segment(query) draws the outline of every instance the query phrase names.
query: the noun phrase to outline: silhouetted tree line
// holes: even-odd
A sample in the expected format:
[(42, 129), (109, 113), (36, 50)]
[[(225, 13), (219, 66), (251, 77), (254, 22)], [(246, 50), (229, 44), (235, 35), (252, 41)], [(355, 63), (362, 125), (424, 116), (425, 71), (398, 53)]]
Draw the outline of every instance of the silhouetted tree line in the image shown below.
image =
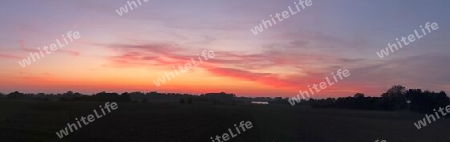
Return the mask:
[(112, 93), (102, 92), (95, 94), (91, 96), (85, 95), (74, 95), (70, 90), (69, 93), (65, 93), (69, 96), (73, 96), (71, 97), (63, 97), (59, 100), (62, 101), (103, 101), (122, 102), (130, 102), (131, 100), (130, 95), (126, 93), (122, 93), (120, 96), (118, 93)]
[(187, 94), (173, 93), (167, 93), (149, 92), (145, 93), (139, 92), (125, 92), (119, 95), (118, 93), (114, 93), (100, 92), (95, 94), (89, 95), (85, 95), (80, 93), (69, 91), (65, 93), (59, 94), (47, 94), (43, 93), (33, 94), (31, 93), (27, 94), (15, 91), (5, 95), (0, 92), (0, 99), (15, 100), (30, 100), (53, 101), (103, 101), (126, 102), (130, 102), (132, 101), (137, 102), (160, 101), (172, 101), (183, 100), (183, 104), (185, 99), (188, 104), (191, 104), (195, 101), (207, 101), (212, 102), (215, 104), (222, 104), (233, 103), (237, 97), (235, 94), (228, 94), (224, 92), (216, 93), (209, 93), (198, 95)]
[(44, 101), (51, 101), (53, 97), (54, 98), (56, 97), (53, 95), (49, 95), (42, 93), (34, 94), (26, 93), (28, 94), (18, 92), (17, 90), (6, 95), (2, 93), (0, 93), (0, 99), (13, 100), (27, 100)]
[(166, 93), (150, 92), (146, 93), (140, 92), (131, 92), (133, 93), (128, 93), (133, 101), (139, 102), (158, 101), (179, 101), (180, 105), (186, 103), (191, 104), (194, 102), (213, 102), (213, 104), (222, 104), (231, 102), (235, 101), (236, 95), (234, 94), (229, 94), (224, 92), (216, 93), (209, 93), (197, 95), (190, 94), (172, 93)]
[[(288, 98), (284, 98), (278, 97), (274, 98), (266, 97), (238, 97), (234, 94), (229, 94), (224, 92), (216, 93), (209, 93), (197, 95), (176, 93), (167, 93), (149, 92), (145, 93), (141, 92), (125, 92), (121, 94), (115, 93), (100, 92), (92, 95), (86, 95), (79, 93), (70, 91), (60, 94), (48, 94), (42, 93), (34, 94), (15, 91), (8, 94), (4, 94), (0, 93), (0, 99), (15, 100), (57, 101), (103, 101), (126, 102), (139, 102), (162, 101), (169, 101), (178, 102), (182, 104), (188, 104), (204, 102), (215, 104), (227, 104), (231, 105), (242, 104), (248, 104), (252, 101), (260, 101), (269, 102), (269, 104), (274, 104), (289, 105)], [(303, 101), (300, 104), (310, 105), (316, 108), (339, 108), (354, 109), (377, 110), (394, 110), (409, 109), (413, 111), (428, 113), (437, 108), (446, 106), (450, 104), (449, 99), (444, 91), (437, 92), (423, 91), (420, 89), (411, 89), (407, 90), (404, 86), (398, 85), (394, 85), (379, 97), (365, 97), (365, 95), (361, 93), (357, 93), (352, 97), (347, 97), (320, 99), (311, 99)]]
[(90, 95), (84, 95), (80, 93), (75, 93), (71, 91), (65, 92), (67, 93), (57, 94), (50, 94), (40, 93), (36, 94), (30, 93), (22, 93), (18, 91), (14, 91), (6, 95), (0, 93), (0, 99), (11, 100), (24, 100), (45, 101), (113, 101), (122, 102), (131, 101), (130, 96), (125, 94), (119, 95), (116, 93), (109, 93), (101, 92), (96, 94)]
[(206, 103), (218, 105), (229, 105), (250, 104), (251, 101), (265, 101), (271, 104), (287, 104), (287, 98), (275, 97), (277, 98), (263, 97), (237, 97), (235, 94), (222, 92), (218, 93), (208, 93), (197, 95), (176, 93), (140, 92), (125, 92), (120, 94), (116, 93), (99, 92), (91, 95), (87, 95), (76, 92), (69, 91), (65, 93), (53, 94), (47, 94), (43, 93), (33, 94), (31, 93), (27, 94), (15, 91), (8, 94), (4, 94), (0, 93), (0, 99), (15, 100), (24, 100), (47, 101), (103, 101), (126, 102), (149, 102), (153, 101), (162, 102), (178, 102), (181, 104)]
[(413, 111), (419, 112), (423, 112), (427, 113), (431, 112), (435, 109), (440, 107), (444, 107), (450, 104), (449, 98), (444, 91), (439, 92), (439, 93), (427, 91), (422, 92), (420, 89), (412, 89), (406, 90), (405, 86), (398, 85), (394, 85), (384, 93), (379, 97), (365, 97), (364, 94), (360, 93), (355, 94), (353, 97), (341, 97), (336, 99), (332, 98), (323, 99), (315, 100), (311, 99), (309, 102), (313, 107), (320, 108), (340, 108), (355, 109), (378, 110), (392, 110), (409, 109)]
[(410, 106), (409, 106), (411, 110), (421, 112), (432, 112), (433, 109), (437, 109), (436, 110), (440, 107), (444, 107), (449, 104), (449, 99), (445, 92), (441, 91), (438, 93), (427, 91), (427, 90), (423, 92), (419, 89), (410, 89), (405, 95), (406, 98), (411, 101)]

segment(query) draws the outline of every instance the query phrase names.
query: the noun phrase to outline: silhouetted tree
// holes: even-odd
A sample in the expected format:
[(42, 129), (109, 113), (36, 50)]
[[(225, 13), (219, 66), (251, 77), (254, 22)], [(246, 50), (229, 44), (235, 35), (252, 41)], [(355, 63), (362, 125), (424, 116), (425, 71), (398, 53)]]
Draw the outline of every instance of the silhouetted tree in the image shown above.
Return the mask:
[(387, 92), (382, 95), (382, 97), (402, 97), (404, 96), (406, 92), (406, 88), (404, 86), (400, 85), (396, 85), (392, 86), (389, 90), (388, 88)]
[(366, 96), (364, 94), (360, 93), (356, 93), (354, 96), (354, 98), (364, 98)]
[(73, 96), (75, 94), (71, 91), (68, 91), (62, 95), (66, 96)]
[(24, 94), (19, 92), (20, 91), (15, 91), (13, 92), (12, 92), (9, 94), (7, 96), (8, 99), (16, 100), (17, 99), (21, 99), (25, 97), (25, 95)]
[(437, 109), (440, 107), (444, 107), (449, 104), (449, 99), (445, 92), (444, 91), (438, 92), (440, 93), (431, 92), (427, 90), (423, 92), (419, 89), (409, 89), (406, 93), (406, 98), (411, 101), (410, 106), (411, 111), (423, 112), (427, 113), (432, 112), (433, 109)]
[(444, 107), (450, 104), (450, 100), (444, 91), (438, 93), (427, 91), (422, 92), (420, 89), (410, 89), (406, 91), (405, 87), (398, 85), (394, 85), (379, 97), (365, 97), (364, 94), (360, 93), (355, 94), (354, 97), (347, 97), (343, 98), (341, 97), (334, 101), (330, 98), (326, 99), (315, 100), (309, 101), (313, 107), (330, 107), (341, 108), (358, 109), (381, 110), (395, 110), (408, 108), (407, 102), (410, 102), (409, 107), (413, 111), (431, 113), (433, 109), (437, 109), (440, 107)]
[(217, 103), (233, 102), (236, 97), (236, 95), (234, 94), (228, 94), (224, 92), (220, 92), (222, 93), (207, 93), (204, 95), (201, 96), (205, 98), (208, 100), (213, 101), (217, 101)]
[(403, 86), (399, 85), (395, 85), (388, 89), (387, 92), (382, 94), (382, 104), (384, 109), (389, 110), (403, 109), (407, 107), (406, 98), (405, 96), (406, 92), (406, 88)]

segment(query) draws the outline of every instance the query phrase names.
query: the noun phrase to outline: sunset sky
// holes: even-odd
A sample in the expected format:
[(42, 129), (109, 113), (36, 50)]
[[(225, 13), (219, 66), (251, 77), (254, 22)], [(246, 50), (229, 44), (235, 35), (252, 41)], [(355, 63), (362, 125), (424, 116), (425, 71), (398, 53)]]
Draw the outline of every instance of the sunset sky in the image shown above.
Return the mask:
[[(312, 0), (313, 5), (256, 35), (249, 30), (259, 24), (263, 19), (268, 20), (272, 14), (284, 12), (297, 1), (291, 0), (186, 0), (182, 1), (152, 0), (145, 2), (122, 16), (118, 15), (115, 10), (126, 5), (126, 0), (73, 0), (67, 1), (51, 0), (0, 1), (0, 8), (0, 92), (7, 93), (12, 91), (58, 93), (70, 90), (82, 93), (140, 91), (176, 92), (185, 93), (229, 92), (242, 96), (275, 96), (290, 97), (295, 96), (299, 90), (306, 90), (308, 85), (325, 81), (325, 77), (331, 77), (330, 73), (340, 69), (348, 69), (352, 75), (320, 92), (315, 97), (329, 97), (350, 96), (358, 92), (371, 96), (378, 96), (393, 85), (400, 84), (410, 88), (428, 89), (434, 91), (450, 91), (450, 35), (450, 16), (449, 1), (445, 0), (364, 0)], [(435, 22), (439, 24), (439, 29), (382, 59), (378, 57), (376, 53), (403, 36), (408, 36), (427, 22)], [(78, 31), (82, 37), (22, 69), (18, 63), (40, 47), (47, 46), (70, 31)], [(168, 71), (173, 71), (172, 66), (178, 66), (196, 58), (203, 50), (214, 51), (215, 57), (158, 87), (152, 82)]]

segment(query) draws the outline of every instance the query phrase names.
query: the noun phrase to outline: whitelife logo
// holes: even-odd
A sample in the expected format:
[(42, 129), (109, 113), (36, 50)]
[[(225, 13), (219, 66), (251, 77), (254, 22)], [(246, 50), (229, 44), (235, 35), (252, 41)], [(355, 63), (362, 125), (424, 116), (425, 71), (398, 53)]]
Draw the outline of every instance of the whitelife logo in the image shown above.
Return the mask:
[(266, 30), (267, 29), (272, 26), (277, 24), (277, 23), (275, 19), (276, 17), (279, 23), (280, 22), (299, 12), (307, 7), (311, 6), (313, 4), (312, 1), (313, 0), (308, 0), (302, 1), (304, 0), (299, 0), (299, 1), (298, 5), (297, 2), (294, 2), (296, 10), (294, 10), (290, 7), (292, 6), (288, 6), (289, 12), (288, 11), (284, 11), (280, 14), (281, 13), (276, 13), (274, 17), (271, 14), (270, 16), (272, 21), (268, 20), (262, 20), (262, 23), (255, 27), (250, 29), (253, 34), (256, 35), (259, 33), (263, 32), (263, 24)]
[[(67, 123), (67, 127), (66, 127), (58, 132), (56, 132), (56, 135), (61, 139), (65, 136), (69, 135), (69, 133), (68, 128), (71, 132), (75, 131), (72, 129), (78, 130), (78, 128), (82, 128), (82, 126), (80, 122), (80, 120), (82, 121), (84, 125), (87, 125), (92, 122), (95, 121), (95, 118), (93, 114), (91, 114), (86, 117), (81, 117), (79, 121), (78, 118), (75, 118), (75, 121), (76, 119), (78, 125), (77, 126), (74, 122), (73, 124)], [(103, 114), (104, 115), (99, 115), (95, 109), (93, 111), (97, 119), (101, 118), (102, 116), (106, 115), (105, 110), (102, 108), (106, 108), (109, 113), (111, 113), (111, 110), (115, 110), (118, 108), (118, 104), (114, 102), (110, 104), (111, 103), (107, 102), (105, 103), (105, 107), (99, 106), (100, 107)], [(90, 122), (86, 122), (87, 119)]]
[[(331, 74), (333, 75), (334, 81), (335, 82), (331, 81), (330, 80), (328, 77), (325, 78), (327, 82), (327, 84), (324, 80), (324, 82), (320, 82), (319, 85), (315, 84), (311, 85), (313, 86), (311, 88), (309, 84), (308, 87), (311, 94), (311, 95), (315, 95), (314, 94), (313, 88), (317, 94), (319, 92), (324, 89), (325, 89), (329, 86), (331, 86), (339, 81), (335, 75), (339, 76), (340, 80), (343, 80), (345, 76), (346, 77), (350, 76), (350, 74), (349, 70), (345, 69), (343, 70), (341, 69), (338, 69), (336, 75), (333, 72)], [(307, 100), (306, 99), (311, 97), (308, 91), (302, 91), (300, 90), (298, 95), (294, 97), (288, 99), (288, 101), (293, 107), (296, 103), (300, 103), (303, 97), (303, 100)], [(341, 70), (343, 71), (341, 73)], [(320, 89), (318, 88), (319, 86), (320, 88)], [(307, 97), (304, 96), (306, 95)], [(301, 98), (300, 96), (301, 94)]]
[[(45, 57), (43, 52), (40, 47), (38, 47), (39, 53), (36, 53), (30, 52), (30, 56), (29, 56), (21, 61), (18, 62), (21, 67), (24, 68), (28, 65), (32, 64), (31, 63), (31, 60), (32, 58), (35, 63), (37, 60), (38, 59), (43, 58)], [(44, 46), (43, 50), (44, 50), (47, 55), (69, 44), (69, 43), (64, 35), (62, 35), (62, 40), (63, 38), (64, 42), (63, 44), (61, 43), (59, 38), (56, 39), (56, 43), (59, 45), (53, 44), (52, 44), (49, 46)], [(80, 37), (80, 33), (77, 31), (76, 31), (72, 33), (72, 31), (69, 31), (67, 34), (67, 38), (69, 38), (71, 44), (75, 39), (79, 39)]]
[[(437, 23), (435, 22), (434, 22), (430, 24), (430, 22), (427, 22), (425, 25), (425, 29), (424, 29), (421, 24), (420, 26), (423, 35), (421, 35), (416, 31), (418, 30), (414, 30), (415, 35), (413, 34), (408, 35), (407, 38), (403, 36), (399, 42), (399, 40), (400, 39), (396, 38), (398, 45), (394, 43), (395, 44), (390, 44), (390, 43), (387, 45), (389, 46), (379, 52), (375, 53), (381, 58), (385, 57), (389, 55), (389, 53), (394, 53), (394, 49), (392, 48), (395, 48), (395, 52), (396, 51), (400, 49), (398, 47), (402, 48), (403, 47), (402, 45), (400, 41), (403, 42), (404, 46), (406, 46), (413, 42), (417, 39), (419, 39), (428, 34), (427, 33), (425, 30), (426, 28), (429, 34), (430, 32), (431, 34), (430, 26), (432, 30), (436, 30), (439, 28)], [(408, 39), (408, 41), (405, 40)], [(389, 52), (389, 48), (390, 50), (390, 52)]]
[[(153, 81), (157, 87), (158, 87), (163, 84), (166, 83), (166, 77), (168, 81), (169, 81), (179, 75), (179, 73), (177, 69), (173, 65), (174, 71), (172, 72), (165, 72), (165, 75)], [(198, 63), (192, 58), (191, 57), (191, 62), (188, 62), (183, 65), (185, 66), (183, 66), (179, 64), (178, 67), (179, 71), (182, 73), (184, 73), (192, 69), (192, 66), (193, 64), (195, 68), (196, 67), (204, 62), (203, 61), (201, 57), (197, 54), (199, 62)], [(214, 51), (208, 51), (207, 55), (205, 49), (202, 53), (202, 55), (205, 61), (208, 61), (208, 59), (216, 57), (215, 56)], [(176, 76), (174, 75), (176, 74)], [(192, 64), (191, 63), (192, 61)], [(175, 74), (174, 73), (175, 71)]]
[[(133, 9), (132, 5), (134, 5), (134, 8), (137, 8), (138, 6), (135, 1), (129, 2), (131, 1), (127, 1), (127, 5), (124, 6), (119, 8), (119, 9), (116, 10), (117, 14), (120, 16), (124, 15), (124, 14), (128, 13), (128, 7), (130, 7), (130, 10), (134, 10)], [(142, 1), (138, 0), (137, 1), (139, 5), (139, 6), (143, 4), (140, 2)], [(148, 2), (150, 0), (143, 0), (144, 2)]]

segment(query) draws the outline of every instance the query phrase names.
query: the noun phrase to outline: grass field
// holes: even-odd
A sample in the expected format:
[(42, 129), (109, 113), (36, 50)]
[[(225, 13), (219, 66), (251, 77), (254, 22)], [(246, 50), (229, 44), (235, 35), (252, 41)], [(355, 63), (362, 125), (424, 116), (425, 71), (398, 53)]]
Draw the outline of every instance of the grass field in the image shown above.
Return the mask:
[(93, 110), (104, 104), (100, 102), (52, 102), (0, 101), (0, 142), (7, 142), (134, 142), (211, 142), (210, 137), (223, 134), (230, 128), (234, 128), (233, 124), (237, 124), (241, 121), (251, 121), (254, 127), (230, 140), (232, 142), (363, 142), (372, 142), (378, 139), (390, 142), (449, 142), (450, 119), (442, 118), (419, 130), (412, 124), (425, 116), (424, 115), (404, 111), (400, 112), (388, 112), (333, 109), (314, 109), (304, 106), (295, 107), (278, 105), (264, 106), (232, 106), (201, 104), (182, 105), (174, 103), (118, 103), (119, 108), (61, 139), (54, 133), (65, 127), (67, 123), (75, 123), (75, 118), (92, 114)]

